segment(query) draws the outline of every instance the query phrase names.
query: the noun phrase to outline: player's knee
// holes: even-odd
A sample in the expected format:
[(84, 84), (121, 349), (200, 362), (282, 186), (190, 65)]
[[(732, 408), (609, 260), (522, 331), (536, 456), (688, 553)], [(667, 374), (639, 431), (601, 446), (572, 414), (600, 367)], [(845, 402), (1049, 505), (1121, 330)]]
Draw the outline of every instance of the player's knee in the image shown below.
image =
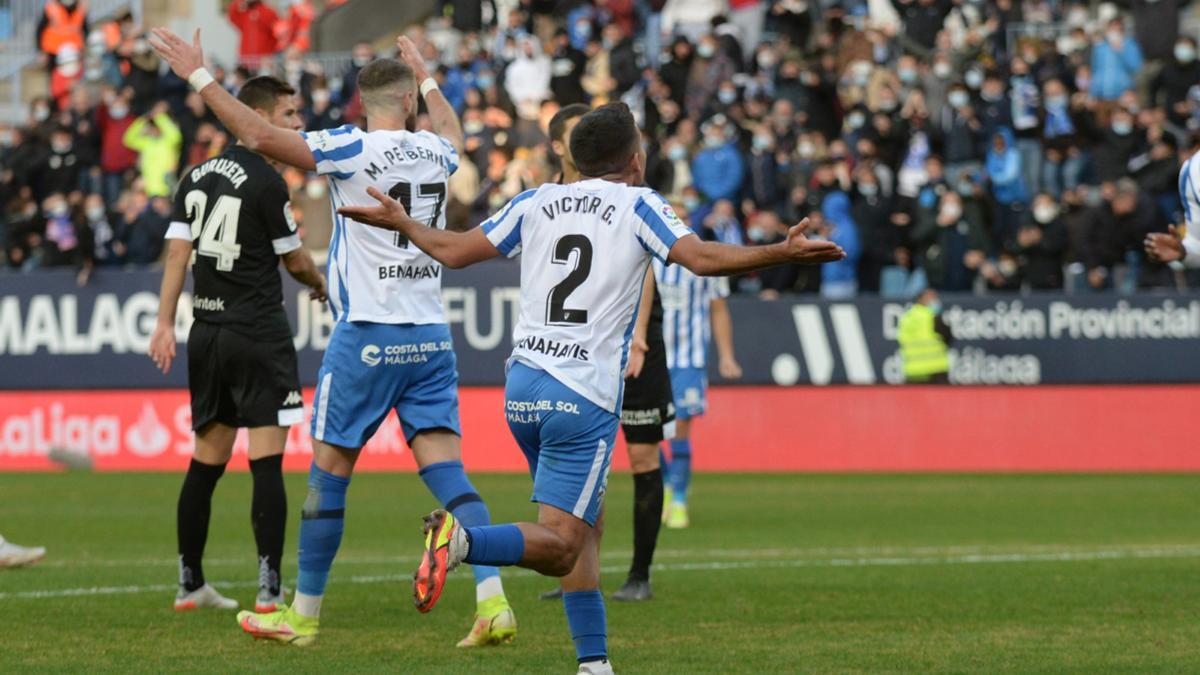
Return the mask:
[(652, 471), (658, 467), (659, 460), (658, 453), (658, 448), (656, 444), (629, 444), (628, 446), (630, 461), (630, 467), (633, 473), (637, 474)]

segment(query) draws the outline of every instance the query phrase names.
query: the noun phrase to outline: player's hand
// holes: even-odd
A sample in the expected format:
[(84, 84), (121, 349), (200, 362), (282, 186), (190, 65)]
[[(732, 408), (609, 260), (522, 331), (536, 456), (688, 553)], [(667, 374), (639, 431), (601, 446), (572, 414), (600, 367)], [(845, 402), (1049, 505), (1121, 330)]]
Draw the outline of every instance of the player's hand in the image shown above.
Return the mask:
[(719, 359), (718, 370), (722, 378), (729, 379), (739, 379), (743, 376), (743, 371), (739, 363), (732, 357), (723, 357)]
[(192, 44), (189, 44), (173, 32), (165, 28), (156, 28), (152, 30), (153, 38), (148, 41), (153, 48), (170, 66), (177, 75), (185, 80), (196, 70), (204, 67), (204, 57), (200, 42), (200, 28), (195, 31)]
[(361, 223), (375, 226), (394, 231), (402, 231), (405, 222), (409, 220), (408, 215), (401, 204), (376, 188), (370, 187), (367, 191), (370, 196), (379, 202), (379, 206), (343, 206), (338, 209), (339, 214)]
[(397, 36), (396, 45), (399, 51), (400, 60), (410, 67), (413, 70), (415, 82), (419, 85), (429, 76), (424, 60), (415, 44), (411, 39), (404, 35)]
[(1159, 262), (1169, 262), (1181, 260), (1185, 257), (1186, 253), (1182, 243), (1182, 237), (1175, 225), (1170, 225), (1168, 233), (1149, 233), (1144, 240), (1145, 251), (1150, 258)]
[(786, 249), (787, 256), (794, 262), (804, 264), (817, 264), (845, 259), (845, 252), (837, 244), (827, 241), (814, 241), (807, 238), (804, 233), (810, 226), (809, 219), (805, 218), (798, 224), (790, 228), (787, 239), (783, 244)]
[(648, 352), (649, 347), (644, 338), (635, 338), (631, 340), (630, 349), (628, 356), (627, 367), (625, 374), (626, 378), (638, 378), (644, 367), (646, 353)]
[(318, 283), (310, 289), (309, 298), (320, 302), (325, 302), (327, 299), (327, 282), (326, 277), (322, 274), (318, 274)]
[(158, 324), (151, 338), (149, 349), (149, 356), (164, 375), (168, 374), (173, 360), (176, 354), (176, 342), (174, 326)]

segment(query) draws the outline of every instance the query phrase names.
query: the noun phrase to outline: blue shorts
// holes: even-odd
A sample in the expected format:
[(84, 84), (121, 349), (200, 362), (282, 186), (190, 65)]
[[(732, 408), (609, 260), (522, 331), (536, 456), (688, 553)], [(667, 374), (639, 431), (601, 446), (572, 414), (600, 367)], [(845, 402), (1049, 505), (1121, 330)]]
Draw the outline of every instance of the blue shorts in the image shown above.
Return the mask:
[(516, 361), (509, 369), (506, 382), (505, 411), (510, 430), (527, 458), (534, 483), (532, 501), (556, 507), (577, 517), (593, 527), (601, 511), (619, 419), (618, 415), (605, 410), (569, 388), (544, 371)]
[(707, 407), (706, 397), (708, 384), (706, 370), (701, 368), (687, 367), (685, 368), (670, 368), (670, 377), (677, 419), (686, 420), (704, 415)]
[(360, 448), (369, 440), (392, 409), (397, 412), (407, 442), (424, 430), (443, 429), (460, 434), (456, 359), (449, 329), (446, 324), (384, 324), (342, 321), (336, 324), (319, 371), (312, 422), (312, 438), (340, 447)]

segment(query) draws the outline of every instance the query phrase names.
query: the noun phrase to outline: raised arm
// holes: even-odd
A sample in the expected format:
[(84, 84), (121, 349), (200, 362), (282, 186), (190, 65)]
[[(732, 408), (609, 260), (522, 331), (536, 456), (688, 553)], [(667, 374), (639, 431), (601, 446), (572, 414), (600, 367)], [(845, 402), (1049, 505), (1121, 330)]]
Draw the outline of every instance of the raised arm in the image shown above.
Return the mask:
[(845, 257), (845, 252), (833, 242), (809, 240), (803, 234), (808, 225), (806, 220), (791, 228), (785, 241), (770, 245), (745, 247), (705, 241), (694, 235), (685, 236), (677, 240), (671, 248), (668, 261), (682, 265), (697, 275), (706, 276), (731, 276), (783, 264), (818, 264), (840, 260)]
[(298, 133), (271, 124), (250, 108), (239, 101), (216, 82), (204, 67), (204, 58), (200, 42), (200, 30), (196, 31), (191, 45), (169, 30), (158, 28), (153, 30), (154, 39), (149, 41), (158, 54), (166, 61), (178, 76), (188, 81), (200, 94), (206, 104), (229, 130), (248, 148), (273, 159), (307, 171), (316, 171), (316, 164), (308, 145)]
[(500, 252), (487, 237), (481, 227), (464, 232), (457, 232), (432, 228), (409, 217), (401, 204), (373, 187), (369, 187), (367, 193), (379, 202), (378, 206), (348, 206), (339, 208), (338, 213), (355, 221), (400, 233), (421, 250), (448, 268), (457, 269), (499, 256)]
[[(456, 151), (461, 155), (464, 151), (464, 136), (457, 113), (439, 88), (433, 88), (422, 93), (434, 132), (452, 144)], [(399, 50), (401, 60), (413, 70), (417, 84), (419, 88), (430, 76), (423, 59), (414, 43), (407, 36), (398, 36), (396, 43)]]

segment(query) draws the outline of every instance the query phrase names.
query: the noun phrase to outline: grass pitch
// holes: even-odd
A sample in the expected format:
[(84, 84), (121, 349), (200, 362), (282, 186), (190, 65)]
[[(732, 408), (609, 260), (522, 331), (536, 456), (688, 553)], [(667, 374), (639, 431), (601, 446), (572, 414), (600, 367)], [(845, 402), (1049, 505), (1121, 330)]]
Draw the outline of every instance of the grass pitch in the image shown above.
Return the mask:
[[(620, 673), (940, 672), (979, 673), (1200, 672), (1200, 476), (704, 475), (696, 477), (691, 530), (663, 532), (654, 580), (655, 600), (638, 605), (609, 603), (610, 650)], [(0, 531), (16, 542), (49, 546), (47, 560), (34, 568), (0, 572), (0, 672), (62, 671), (153, 672), (178, 671), (243, 672), (574, 673), (573, 652), (560, 605), (535, 599), (554, 583), (521, 570), (508, 571), (503, 580), (521, 625), (516, 644), (476, 652), (452, 647), (469, 627), (474, 595), (469, 571), (456, 572), (435, 612), (420, 616), (411, 606), (409, 581), (419, 547), (419, 517), (434, 505), (416, 475), (356, 475), (350, 489), (345, 540), (332, 572), (319, 643), (307, 650), (254, 641), (236, 627), (232, 613), (210, 611), (176, 615), (171, 608), (174, 578), (174, 510), (180, 475), (0, 475)], [(253, 601), (255, 569), (249, 519), (250, 477), (229, 473), (218, 486), (205, 568), (210, 581), (245, 604)], [(615, 474), (610, 482), (604, 562), (606, 591), (614, 590), (623, 578), (630, 549), (631, 480)], [(532, 517), (528, 479), (520, 475), (474, 475), (497, 521)], [(304, 475), (289, 475), (290, 516), (285, 575), (292, 584)]]

